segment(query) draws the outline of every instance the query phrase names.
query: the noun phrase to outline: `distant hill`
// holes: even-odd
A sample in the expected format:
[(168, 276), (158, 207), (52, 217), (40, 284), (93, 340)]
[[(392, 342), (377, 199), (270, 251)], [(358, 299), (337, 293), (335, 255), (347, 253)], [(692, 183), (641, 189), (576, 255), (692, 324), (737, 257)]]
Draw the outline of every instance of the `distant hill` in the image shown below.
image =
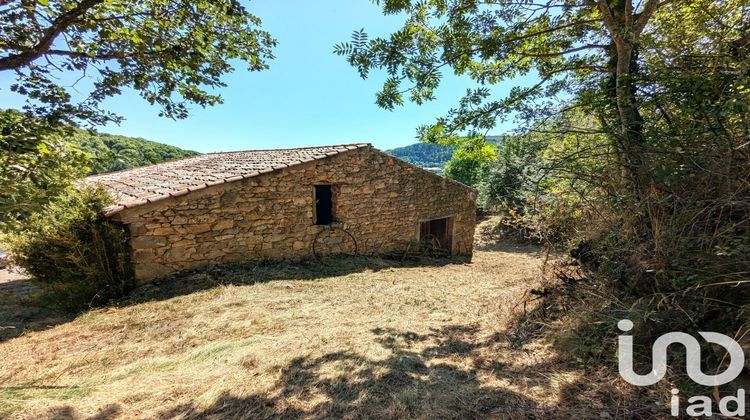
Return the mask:
[(145, 165), (197, 155), (197, 152), (144, 139), (86, 131), (87, 130), (77, 130), (72, 140), (80, 149), (90, 154), (92, 158), (91, 164), (92, 168), (90, 175), (132, 168)]
[[(75, 146), (84, 152), (90, 155), (91, 159), (89, 163), (91, 167), (90, 175), (122, 170), (155, 163), (198, 155), (197, 152), (144, 139), (96, 132), (73, 127), (68, 127), (71, 131), (65, 131), (64, 141)], [(22, 117), (21, 111), (13, 109), (6, 109), (0, 108), (0, 121), (14, 121)]]
[(438, 167), (442, 168), (448, 161), (451, 157), (454, 151), (453, 147), (444, 146), (426, 143), (418, 143), (385, 151), (385, 152), (393, 156), (418, 166), (425, 168), (434, 168)]
[[(384, 151), (393, 156), (418, 166), (425, 168), (442, 168), (450, 159), (455, 149), (456, 148), (427, 143), (417, 143)], [(487, 136), (486, 140), (491, 143), (498, 144), (502, 141), (502, 136)]]

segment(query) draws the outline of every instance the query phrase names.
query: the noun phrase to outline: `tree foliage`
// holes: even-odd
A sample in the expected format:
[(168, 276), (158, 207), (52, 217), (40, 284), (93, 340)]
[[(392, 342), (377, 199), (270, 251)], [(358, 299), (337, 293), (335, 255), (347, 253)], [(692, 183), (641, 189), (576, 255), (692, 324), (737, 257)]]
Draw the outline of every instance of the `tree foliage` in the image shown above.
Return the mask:
[[(406, 93), (411, 101), (418, 103), (434, 99), (434, 93), (446, 69), (470, 78), (477, 83), (446, 116), (418, 130), (425, 141), (439, 141), (470, 129), (485, 131), (494, 127), (498, 119), (514, 113), (527, 122), (550, 117), (571, 106), (584, 108), (597, 113), (615, 148), (624, 179), (631, 186), (636, 200), (643, 199), (652, 182), (646, 160), (648, 152), (639, 85), (643, 80), (642, 57), (651, 54), (674, 53), (660, 56), (663, 62), (671, 62), (686, 51), (679, 50), (669, 51), (660, 44), (665, 39), (674, 39), (675, 20), (654, 17), (686, 13), (720, 36), (737, 39), (744, 33), (747, 10), (731, 2), (717, 4), (707, 1), (688, 6), (663, 0), (648, 0), (635, 4), (630, 0), (615, 1), (595, 0), (536, 2), (487, 2), (476, 0), (430, 0), (418, 2), (403, 0), (378, 0), (385, 14), (404, 14), (406, 18), (403, 28), (385, 38), (370, 39), (364, 31), (356, 31), (351, 42), (337, 45), (334, 52), (343, 56), (366, 78), (374, 68), (386, 70), (388, 77), (377, 97), (377, 104), (388, 109), (403, 104)], [(487, 86), (523, 75), (536, 75), (539, 82), (527, 87), (514, 87), (505, 98), (492, 97)], [(700, 39), (693, 35), (696, 48)], [(700, 10), (711, 10), (714, 14), (704, 13)]]
[[(26, 97), (25, 114), (3, 114), (0, 140), (3, 190), (0, 194), (0, 212), (5, 228), (8, 220), (17, 220), (47, 202), (88, 170), (82, 165), (84, 156), (61, 139), (81, 134), (71, 127), (82, 124), (90, 127), (121, 121), (121, 117), (102, 108), (102, 102), (129, 89), (141, 95), (149, 104), (159, 106), (162, 117), (187, 118), (189, 105), (209, 106), (222, 102), (217, 89), (225, 86), (222, 77), (233, 70), (237, 62), (242, 62), (249, 71), (265, 70), (275, 42), (261, 27), (261, 20), (252, 14), (237, 0), (146, 0), (142, 1), (98, 0), (0, 0), (0, 71), (13, 76), (9, 90)], [(142, 159), (132, 150), (120, 150), (120, 156), (111, 156), (114, 167), (126, 167)], [(94, 166), (95, 171), (111, 169), (112, 165)], [(154, 160), (155, 156), (144, 156), (145, 160)]]
[(87, 163), (87, 155), (65, 140), (72, 132), (69, 128), (56, 125), (49, 125), (42, 122), (33, 125), (32, 130), (24, 122), (26, 117), (17, 111), (0, 111), (0, 195), (0, 231), (14, 229), (19, 221), (41, 208), (54, 198), (70, 188), (74, 180), (85, 175), (88, 170)]
[(134, 278), (131, 270), (127, 228), (108, 220), (103, 214), (103, 209), (112, 203), (106, 190), (87, 187), (67, 191), (56, 200), (45, 205), (42, 210), (31, 215), (21, 231), (11, 236), (10, 240), (14, 261), (43, 286), (50, 304), (72, 311), (78, 311), (105, 304), (113, 299), (121, 297), (134, 287)]
[(159, 163), (165, 161), (183, 158), (198, 155), (196, 152), (144, 139), (94, 132), (87, 130), (76, 129), (68, 139), (74, 146), (88, 155), (90, 168), (89, 175), (128, 169), (140, 166)]
[[(480, 201), (492, 206), (504, 202), (516, 208), (530, 209), (540, 228), (560, 233), (579, 244), (573, 253), (597, 278), (598, 316), (607, 317), (617, 314), (635, 319), (645, 338), (648, 332), (716, 330), (739, 335), (747, 333), (750, 262), (750, 156), (750, 6), (746, 0), (674, 2), (667, 0), (566, 0), (543, 2), (489, 2), (477, 0), (378, 0), (385, 14), (405, 15), (404, 27), (388, 37), (371, 39), (362, 31), (357, 31), (351, 42), (339, 44), (335, 50), (366, 78), (374, 70), (383, 70), (389, 75), (375, 101), (382, 107), (393, 108), (409, 100), (419, 103), (432, 99), (445, 71), (468, 77), (476, 83), (448, 114), (418, 131), (427, 142), (450, 142), (469, 130), (488, 131), (500, 120), (514, 115), (521, 124), (514, 142), (523, 147), (500, 149), (498, 159), (479, 170)], [(506, 97), (495, 97), (489, 86), (523, 75), (535, 76), (536, 84), (514, 87)], [(593, 318), (581, 322), (587, 328), (606, 327), (611, 335), (611, 319)], [(580, 333), (579, 337), (603, 339), (601, 334)], [(601, 298), (604, 290), (613, 294), (611, 299)]]
[(485, 164), (492, 161), (496, 158), (495, 145), (486, 143), (484, 137), (480, 136), (473, 136), (461, 140), (459, 144), (445, 168), (446, 174), (448, 177), (470, 186), (476, 186), (479, 180), (479, 174)]
[[(114, 0), (56, 0), (31, 2), (20, 0), (1, 0), (0, 8), (0, 71), (14, 72), (16, 81), (9, 89), (29, 98), (28, 111), (55, 121), (84, 122), (100, 124), (121, 118), (99, 108), (102, 101), (128, 88), (135, 90), (149, 103), (160, 106), (162, 115), (172, 118), (185, 118), (188, 112), (187, 103), (194, 103), (203, 106), (217, 104), (222, 100), (213, 90), (224, 85), (220, 77), (233, 70), (230, 60), (242, 60), (250, 71), (266, 69), (275, 41), (260, 27), (261, 21), (236, 0), (203, 0), (195, 1), (173, 0), (120, 1)], [(91, 84), (82, 79), (94, 79)]]
[(537, 134), (528, 134), (524, 136), (506, 136), (503, 141), (498, 147), (495, 159), (484, 164), (477, 175), (477, 186), (480, 192), (478, 199), (478, 205), (486, 210), (496, 210), (506, 208), (522, 208), (527, 197), (534, 194), (538, 189), (538, 182), (541, 176), (542, 169), (540, 156), (541, 152), (548, 144), (548, 139)]
[(30, 126), (28, 116), (16, 110), (0, 110), (0, 182), (4, 187), (0, 192), (0, 209), (4, 210), (0, 215), (0, 231), (16, 230), (23, 220), (72, 188), (76, 180), (87, 175), (125, 169), (195, 155), (195, 152), (142, 139), (105, 134), (61, 124), (50, 125), (37, 118)]

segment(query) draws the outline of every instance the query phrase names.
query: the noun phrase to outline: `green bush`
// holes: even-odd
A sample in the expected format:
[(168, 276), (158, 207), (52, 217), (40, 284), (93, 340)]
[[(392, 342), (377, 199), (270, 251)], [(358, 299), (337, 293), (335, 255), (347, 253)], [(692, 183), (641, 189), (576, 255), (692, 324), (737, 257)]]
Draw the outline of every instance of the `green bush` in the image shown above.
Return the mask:
[(17, 111), (0, 109), (0, 187), (0, 231), (7, 232), (16, 230), (27, 217), (69, 189), (76, 179), (83, 177), (88, 170), (86, 154), (66, 141), (72, 131), (70, 127), (50, 124)]
[(523, 136), (517, 135), (507, 135), (497, 147), (495, 159), (484, 164), (479, 172), (477, 186), (479, 190), (478, 205), (485, 210), (494, 211), (509, 208), (519, 209), (527, 205), (531, 197), (540, 193), (538, 185), (543, 175), (541, 154), (550, 141), (542, 136), (532, 134)]
[(85, 188), (71, 191), (27, 219), (21, 231), (13, 235), (10, 242), (14, 262), (27, 271), (46, 290), (44, 301), (67, 310), (75, 311), (102, 305), (127, 293), (135, 284), (130, 266), (127, 229), (105, 218), (101, 212), (112, 201), (102, 188)]
[(471, 137), (461, 140), (451, 158), (447, 163), (445, 167), (445, 175), (450, 178), (469, 186), (476, 186), (479, 181), (479, 177), (484, 165), (494, 161), (497, 157), (496, 150), (494, 145), (486, 142), (485, 137)]

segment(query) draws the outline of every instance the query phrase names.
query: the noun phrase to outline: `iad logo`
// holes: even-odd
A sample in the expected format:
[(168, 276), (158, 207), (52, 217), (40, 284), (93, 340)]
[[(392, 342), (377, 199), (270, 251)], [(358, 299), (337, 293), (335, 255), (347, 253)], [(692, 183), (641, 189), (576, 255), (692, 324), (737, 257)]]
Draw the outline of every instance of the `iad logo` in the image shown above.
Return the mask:
[[(655, 384), (664, 377), (667, 367), (667, 350), (669, 345), (677, 343), (683, 345), (686, 349), (687, 374), (696, 383), (706, 386), (717, 386), (726, 384), (737, 378), (744, 368), (744, 352), (736, 341), (725, 335), (713, 332), (698, 332), (707, 342), (719, 344), (727, 350), (731, 358), (729, 366), (723, 373), (716, 375), (707, 375), (702, 372), (700, 364), (701, 356), (700, 344), (694, 337), (682, 332), (670, 332), (659, 337), (653, 345), (652, 371), (645, 375), (636, 374), (633, 369), (633, 337), (629, 335), (620, 335), (618, 352), (619, 372), (626, 381), (637, 386), (649, 386)], [(617, 324), (620, 330), (626, 332), (632, 330), (634, 324), (629, 320), (622, 320)]]
[[(672, 344), (682, 344), (686, 350), (686, 368), (688, 376), (696, 383), (706, 386), (718, 386), (726, 384), (737, 378), (744, 368), (744, 353), (740, 345), (733, 339), (723, 334), (712, 332), (701, 332), (697, 333), (707, 342), (717, 344), (726, 349), (730, 357), (729, 365), (725, 371), (719, 374), (711, 375), (704, 374), (701, 369), (701, 349), (698, 340), (692, 336), (681, 332), (670, 332), (659, 337), (653, 345), (652, 350), (652, 369), (648, 374), (640, 375), (633, 371), (633, 337), (629, 335), (620, 335), (618, 341), (618, 351), (619, 373), (628, 382), (637, 386), (649, 386), (657, 383), (665, 376), (667, 368), (667, 349)], [(721, 399), (719, 406), (720, 412), (725, 416), (745, 416), (745, 391), (740, 388), (737, 397), (729, 396)], [(697, 403), (688, 407), (686, 411), (689, 416), (712, 416), (711, 398), (704, 396), (697, 396), (688, 399), (688, 403)], [(679, 406), (678, 389), (672, 389), (673, 394), (671, 406), (672, 415), (679, 416)], [(633, 329), (632, 321), (626, 319), (618, 322), (618, 328), (625, 333)], [(737, 406), (733, 411), (729, 407), (730, 402)]]

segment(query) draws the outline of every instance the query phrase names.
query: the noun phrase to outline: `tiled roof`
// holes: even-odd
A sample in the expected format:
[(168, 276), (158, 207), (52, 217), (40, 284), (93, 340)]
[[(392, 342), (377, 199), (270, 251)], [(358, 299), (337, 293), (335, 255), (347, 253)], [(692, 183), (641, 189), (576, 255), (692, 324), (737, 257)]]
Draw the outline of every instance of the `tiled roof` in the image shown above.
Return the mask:
[(105, 211), (108, 216), (127, 208), (131, 208), (171, 197), (176, 197), (211, 186), (244, 179), (302, 163), (326, 158), (347, 151), (370, 146), (366, 143), (356, 144), (288, 149), (256, 150), (205, 154), (193, 157), (94, 176), (87, 177), (84, 182), (91, 185), (100, 184), (106, 187), (116, 200), (116, 204)]

